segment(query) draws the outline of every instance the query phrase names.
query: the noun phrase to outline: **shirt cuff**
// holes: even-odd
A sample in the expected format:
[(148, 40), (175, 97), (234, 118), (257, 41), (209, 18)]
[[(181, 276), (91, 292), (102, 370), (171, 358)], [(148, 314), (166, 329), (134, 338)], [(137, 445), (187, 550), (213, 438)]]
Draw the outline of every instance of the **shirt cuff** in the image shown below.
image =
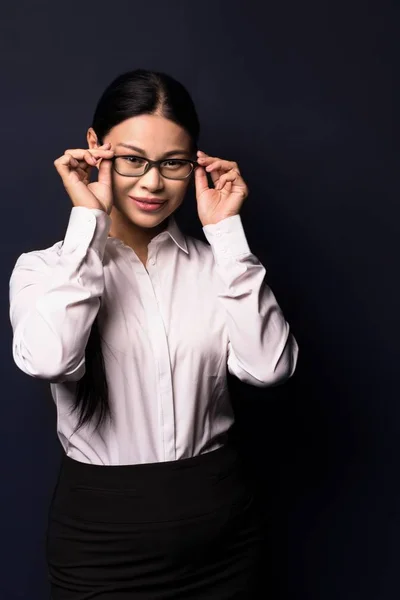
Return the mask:
[(203, 227), (203, 231), (206, 238), (210, 244), (217, 262), (223, 262), (230, 259), (235, 259), (251, 253), (243, 227), (241, 216), (238, 214), (226, 218), (215, 224), (210, 224)]
[(101, 259), (103, 259), (106, 242), (111, 225), (111, 218), (106, 212), (100, 209), (83, 207), (78, 206), (72, 208), (67, 229), (62, 248), (62, 253), (71, 253), (79, 247), (87, 250), (89, 247), (95, 250)]

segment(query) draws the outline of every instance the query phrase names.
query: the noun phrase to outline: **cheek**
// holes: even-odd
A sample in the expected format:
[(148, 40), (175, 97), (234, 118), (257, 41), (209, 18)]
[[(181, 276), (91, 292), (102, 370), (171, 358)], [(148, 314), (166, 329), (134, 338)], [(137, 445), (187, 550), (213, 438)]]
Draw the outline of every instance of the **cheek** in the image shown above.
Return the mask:
[[(164, 189), (162, 195), (175, 202), (181, 202), (186, 194), (190, 181), (186, 181), (176, 182), (164, 180)], [(140, 184), (140, 179), (135, 181), (128, 178), (113, 177), (113, 191), (116, 201), (125, 199), (127, 195), (134, 193), (135, 185)]]
[(172, 199), (176, 201), (182, 201), (186, 193), (188, 187), (188, 183), (189, 182), (185, 181), (183, 182), (171, 182), (167, 191), (167, 195)]
[(128, 178), (124, 178), (114, 177), (113, 180), (113, 190), (115, 198), (118, 199), (128, 195), (131, 191), (134, 186), (134, 182)]

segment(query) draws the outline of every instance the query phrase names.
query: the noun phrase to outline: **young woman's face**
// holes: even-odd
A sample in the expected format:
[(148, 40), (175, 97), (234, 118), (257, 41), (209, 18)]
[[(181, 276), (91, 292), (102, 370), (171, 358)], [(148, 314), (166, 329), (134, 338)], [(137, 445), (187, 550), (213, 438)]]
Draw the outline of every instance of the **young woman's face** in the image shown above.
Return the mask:
[[(139, 227), (148, 228), (156, 227), (180, 206), (183, 200), (192, 175), (182, 180), (172, 180), (163, 177), (155, 166), (142, 176), (138, 177), (129, 177), (118, 174), (114, 169), (112, 173), (113, 179), (114, 205), (123, 219), (129, 221)], [(161, 116), (155, 115), (140, 115), (126, 120), (114, 127), (103, 139), (103, 143), (111, 142), (115, 155), (128, 155), (156, 160), (178, 158), (193, 159), (190, 136), (184, 129), (173, 122)], [(134, 198), (139, 199), (164, 202), (154, 211), (145, 211), (137, 205)]]

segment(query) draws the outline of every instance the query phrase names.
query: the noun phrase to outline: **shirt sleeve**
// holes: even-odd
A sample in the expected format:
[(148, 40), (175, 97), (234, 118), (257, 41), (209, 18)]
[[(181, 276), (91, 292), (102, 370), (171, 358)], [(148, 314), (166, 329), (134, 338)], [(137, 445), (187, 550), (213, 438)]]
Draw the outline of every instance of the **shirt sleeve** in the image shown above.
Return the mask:
[(266, 269), (250, 251), (243, 227), (240, 215), (234, 215), (214, 224), (202, 228), (212, 250), (217, 270), (223, 285), (218, 297), (225, 308), (229, 340), (227, 368), (230, 373), (246, 383), (261, 387), (276, 385), (291, 377), (295, 371), (298, 355), (298, 345), (272, 291), (266, 282)]
[(64, 240), (47, 249), (25, 253), (19, 257), (12, 272), (9, 284), (10, 296), (10, 319), (13, 331), (12, 353), (15, 363), (22, 371), (31, 376), (56, 382), (80, 380), (85, 371), (84, 354), (91, 327), (99, 308), (104, 286), (103, 259), (106, 242), (111, 223), (110, 217), (102, 210), (73, 206)]

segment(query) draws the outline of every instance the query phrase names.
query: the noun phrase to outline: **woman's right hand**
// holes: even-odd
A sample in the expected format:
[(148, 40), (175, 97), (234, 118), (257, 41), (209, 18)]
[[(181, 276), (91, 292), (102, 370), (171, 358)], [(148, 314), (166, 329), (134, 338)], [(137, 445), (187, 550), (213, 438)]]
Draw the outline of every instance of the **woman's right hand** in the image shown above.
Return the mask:
[[(110, 214), (113, 202), (112, 185), (112, 163), (111, 159), (114, 154), (110, 142), (98, 148), (90, 149), (72, 149), (66, 150), (62, 156), (54, 161), (54, 165), (62, 180), (65, 188), (72, 201), (74, 206), (82, 206), (90, 208), (98, 208)], [(98, 180), (90, 183), (90, 174), (92, 166), (98, 166)]]

